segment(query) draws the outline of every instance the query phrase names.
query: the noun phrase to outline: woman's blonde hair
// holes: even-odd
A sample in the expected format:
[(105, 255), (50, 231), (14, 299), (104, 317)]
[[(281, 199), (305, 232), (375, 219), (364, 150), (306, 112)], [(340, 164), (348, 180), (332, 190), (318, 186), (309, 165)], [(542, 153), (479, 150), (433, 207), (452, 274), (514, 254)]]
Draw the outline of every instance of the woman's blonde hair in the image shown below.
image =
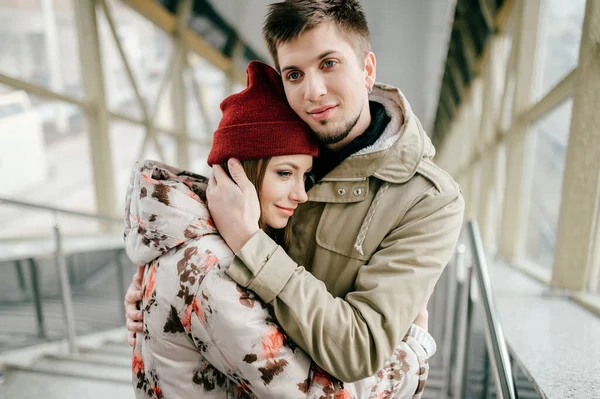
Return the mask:
[[(255, 187), (258, 195), (259, 201), (261, 200), (261, 192), (262, 186), (269, 162), (272, 158), (267, 158), (252, 159), (241, 161), (242, 165), (247, 177)], [(273, 229), (265, 223), (261, 215), (259, 222), (259, 228), (264, 231), (279, 245), (285, 250), (288, 250), (291, 240), (291, 223), (288, 223), (283, 229)], [(221, 165), (228, 175), (231, 177), (227, 163), (225, 162)]]

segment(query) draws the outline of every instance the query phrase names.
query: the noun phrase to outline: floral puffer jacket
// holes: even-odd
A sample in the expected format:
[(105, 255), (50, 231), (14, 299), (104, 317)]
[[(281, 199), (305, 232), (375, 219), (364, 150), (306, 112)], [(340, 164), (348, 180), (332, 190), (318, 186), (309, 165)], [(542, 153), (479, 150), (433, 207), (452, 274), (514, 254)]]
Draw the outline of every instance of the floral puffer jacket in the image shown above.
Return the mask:
[(133, 384), (138, 398), (418, 398), (422, 390), (428, 371), (427, 359), (435, 350), (435, 342), (423, 329), (413, 326), (392, 357), (375, 376), (353, 383), (341, 383), (322, 370), (285, 335), (269, 312), (269, 308), (252, 293), (239, 286), (224, 273), (235, 257), (212, 224), (205, 202), (206, 178), (153, 161), (146, 161), (135, 164), (126, 201), (125, 240), (127, 254), (136, 265), (145, 266), (142, 307), (144, 318), (144, 334), (138, 337), (132, 360)]

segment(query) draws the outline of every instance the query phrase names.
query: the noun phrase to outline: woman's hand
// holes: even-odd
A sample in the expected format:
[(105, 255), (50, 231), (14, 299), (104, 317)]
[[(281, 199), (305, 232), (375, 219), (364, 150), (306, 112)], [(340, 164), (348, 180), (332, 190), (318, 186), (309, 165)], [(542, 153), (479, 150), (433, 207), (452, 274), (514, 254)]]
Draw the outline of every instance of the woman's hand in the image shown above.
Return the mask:
[(426, 331), (428, 331), (428, 317), (429, 317), (426, 305), (418, 314), (416, 320), (415, 318), (414, 324), (420, 327)]
[(142, 298), (142, 280), (145, 267), (144, 266), (140, 266), (134, 276), (131, 285), (129, 286), (125, 296), (124, 303), (126, 315), (126, 327), (129, 331), (128, 338), (128, 344), (133, 347), (136, 345), (136, 333), (139, 332), (139, 333), (143, 332), (143, 316), (137, 305)]

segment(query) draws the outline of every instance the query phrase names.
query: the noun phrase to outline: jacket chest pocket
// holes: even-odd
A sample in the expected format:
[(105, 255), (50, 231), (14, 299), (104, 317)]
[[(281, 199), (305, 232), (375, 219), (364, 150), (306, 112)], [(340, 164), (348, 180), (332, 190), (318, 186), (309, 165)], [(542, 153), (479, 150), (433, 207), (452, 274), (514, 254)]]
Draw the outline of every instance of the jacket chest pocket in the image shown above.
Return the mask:
[[(377, 237), (380, 233), (372, 224), (368, 229), (369, 230), (361, 232), (366, 235), (363, 241), (357, 240), (361, 231), (361, 227), (365, 229), (364, 225), (371, 201), (362, 201), (348, 204), (338, 203), (330, 203), (326, 204), (319, 221), (316, 233), (316, 242), (319, 247), (347, 257), (356, 259), (363, 262), (368, 261), (377, 248), (378, 244), (382, 240)], [(355, 246), (361, 243), (362, 253)]]

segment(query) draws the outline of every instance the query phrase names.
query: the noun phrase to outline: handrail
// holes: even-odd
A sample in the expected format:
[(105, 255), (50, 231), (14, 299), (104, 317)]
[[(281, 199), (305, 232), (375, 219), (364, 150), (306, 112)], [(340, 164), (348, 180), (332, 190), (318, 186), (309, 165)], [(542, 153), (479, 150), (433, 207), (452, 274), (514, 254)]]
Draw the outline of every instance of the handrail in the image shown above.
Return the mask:
[[(0, 203), (14, 205), (23, 208), (27, 208), (46, 211), (53, 213), (53, 229), (55, 245), (55, 255), (54, 259), (59, 279), (61, 295), (63, 305), (69, 352), (72, 355), (78, 355), (78, 349), (76, 343), (76, 333), (72, 294), (70, 283), (67, 271), (67, 263), (65, 254), (63, 250), (63, 241), (58, 219), (56, 214), (61, 214), (74, 216), (114, 223), (123, 223), (122, 219), (104, 215), (101, 215), (69, 210), (10, 198), (0, 197)], [(38, 332), (41, 337), (45, 336), (41, 306), (41, 297), (37, 283), (35, 280), (37, 275), (37, 265), (33, 257), (31, 260), (32, 288), (34, 292), (38, 325)], [(117, 274), (119, 281), (119, 287), (124, 287), (124, 283), (122, 280), (122, 267), (117, 254), (116, 261), (118, 270)], [(120, 297), (125, 294), (120, 291), (119, 295)]]
[(473, 256), (472, 263), (472, 272), (474, 272), (481, 297), (485, 314), (486, 342), (494, 376), (496, 383), (497, 397), (505, 399), (516, 399), (515, 387), (509, 355), (504, 336), (496, 311), (493, 299), (488, 266), (477, 221), (472, 220), (467, 223), (466, 227), (470, 243)]
[(53, 212), (60, 214), (75, 216), (109, 222), (122, 223), (123, 221), (122, 219), (110, 216), (69, 210), (62, 208), (55, 207), (47, 205), (39, 204), (31, 202), (13, 199), (4, 197), (0, 197), (0, 203), (4, 203), (6, 204), (13, 205), (24, 208), (28, 208)]
[(493, 376), (497, 399), (516, 399), (517, 397), (509, 354), (494, 303), (489, 271), (477, 221), (468, 221), (463, 226), (454, 255), (445, 271), (436, 285), (430, 304), (430, 331), (442, 349), (439, 359), (432, 359), (433, 363), (442, 367), (441, 398), (448, 399), (463, 399), (473, 394), (469, 386), (474, 382), (468, 377), (471, 362), (469, 358), (479, 352), (472, 346), (476, 314), (482, 317), (485, 336), (485, 366), (481, 383), (483, 390), (482, 397), (487, 397), (488, 375)]

